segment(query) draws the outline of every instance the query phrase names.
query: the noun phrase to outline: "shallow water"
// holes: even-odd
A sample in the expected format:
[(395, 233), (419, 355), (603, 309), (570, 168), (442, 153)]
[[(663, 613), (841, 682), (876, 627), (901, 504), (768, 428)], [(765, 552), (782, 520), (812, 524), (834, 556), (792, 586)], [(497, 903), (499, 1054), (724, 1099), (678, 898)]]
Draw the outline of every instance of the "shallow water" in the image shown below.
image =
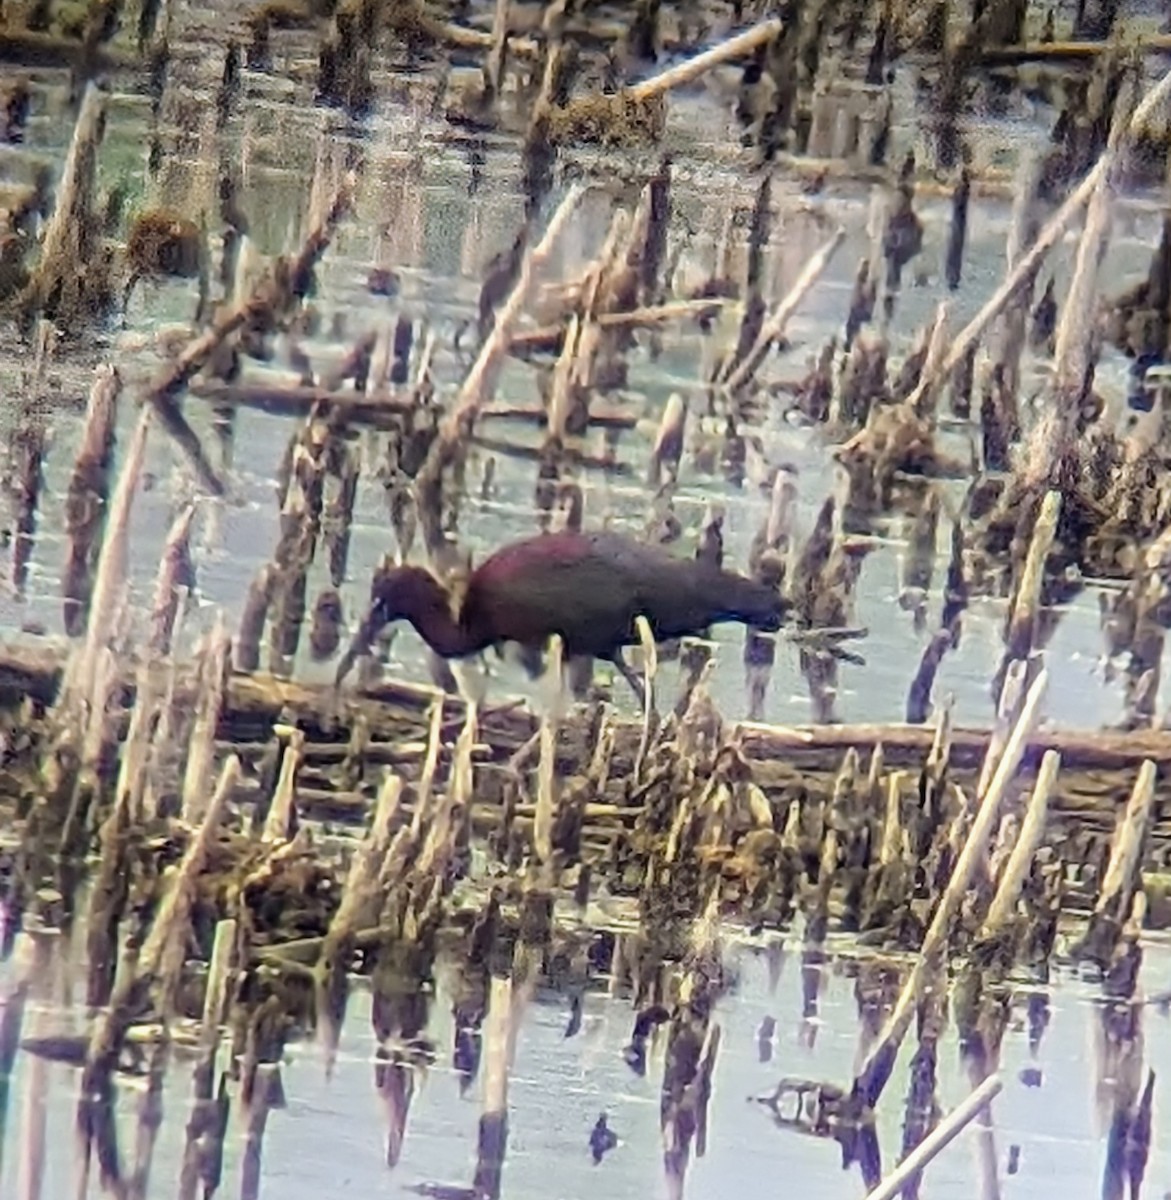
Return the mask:
[[(449, 126), (390, 99), (371, 121), (371, 160), (355, 216), (344, 224), (318, 275), (323, 329), (343, 313), (347, 339), (303, 342), (315, 363), (329, 365), (362, 330), (403, 313), (427, 319), (440, 338), (439, 378), (454, 383), (467, 364), (447, 350), (457, 325), (475, 317), (481, 267), (513, 235), (520, 213), (513, 145), (491, 143), (481, 187), (469, 198), (467, 156), (452, 146)], [(131, 301), (126, 330), (105, 347), (61, 353), (51, 373), (52, 442), (29, 587), (23, 600), (0, 588), (0, 631), (31, 623), (60, 631), (61, 502), (75, 453), (91, 364), (112, 358), (128, 380), (119, 422), (123, 445), (134, 417), (134, 394), (158, 369), (150, 345), (154, 329), (190, 317), (195, 288), (181, 283), (147, 283)], [(231, 497), (225, 506), (204, 502), (195, 534), (201, 615), (191, 635), (221, 607), (234, 625), (252, 576), (276, 543), (274, 479), (293, 421), (243, 409), (238, 415)], [(773, 377), (795, 379), (844, 317), (857, 264), (866, 251), (867, 196), (857, 185), (832, 183), (812, 201), (781, 174), (773, 188), (777, 222), (772, 249), (777, 294), (837, 221), (846, 226), (848, 239), (790, 324), (791, 347), (767, 369)], [(844, 721), (901, 720), (913, 670), (937, 620), (938, 596), (921, 635), (898, 604), (902, 524), (893, 518), (875, 528), (886, 542), (864, 562), (854, 623), (869, 629), (864, 667), (841, 666), (837, 715)], [(242, 206), (255, 217), (257, 245), (268, 253), (294, 242), (305, 184), (328, 117), (246, 74), (264, 104), (243, 130), (228, 128), (248, 151)], [(974, 204), (963, 287), (951, 297), (939, 277), (949, 218), (948, 201), (922, 203), (926, 246), (910, 273), (925, 272), (924, 285), (905, 287), (893, 328), (896, 352), (947, 297), (956, 329), (1001, 279), (1009, 216), (1007, 204), (985, 201)], [(1096, 596), (1089, 590), (1069, 608), (1051, 642), (1049, 718), (1064, 725), (1097, 727), (1121, 716), (1119, 689), (1102, 681)], [(688, 255), (693, 270), (711, 269), (727, 203), (750, 209), (754, 186), (745, 172), (704, 156), (704, 144), (677, 169), (673, 195), (679, 219), (698, 233)], [(981, 724), (990, 717), (989, 662), (999, 656), (1003, 603), (976, 601), (965, 621), (962, 646), (942, 662), (934, 698), (954, 697), (957, 720)], [(163, 432), (153, 433), (147, 469), (158, 483), (134, 502), (133, 600), (148, 596), (170, 516), (190, 493), (190, 484)], [(498, 461), (493, 499), (467, 503), (460, 537), (476, 554), (533, 530), (533, 463), (505, 458)], [(742, 568), (751, 537), (766, 515), (767, 495), (749, 482), (741, 489), (695, 471), (685, 457), (675, 509), (693, 538), (709, 500), (725, 505), (727, 561)], [(800, 531), (807, 532), (824, 497), (839, 484), (821, 431), (796, 427), (774, 412), (759, 432), (767, 460), (792, 463), (799, 470)], [(693, 330), (666, 330), (664, 354), (656, 363), (636, 354), (627, 391), (653, 422), (671, 390), (697, 388), (703, 341)], [(637, 532), (648, 508), (644, 479), (648, 438), (626, 434), (618, 454), (635, 472), (629, 479), (582, 472), (589, 521), (611, 520)], [(393, 545), (380, 488), (366, 473), (360, 487), (344, 603), (350, 615), (364, 605), (371, 568)], [(1104, 275), (1112, 289), (1137, 277), (1157, 236), (1158, 217), (1145, 202), (1124, 207)], [(145, 106), (114, 102), (103, 157), (103, 179), (141, 178)], [(787, 724), (810, 719), (810, 702), (790, 644), (779, 652), (765, 718)], [(724, 628), (713, 692), (727, 716), (745, 712), (739, 633)], [(595, 195), (568, 237), (572, 259), (595, 254), (606, 234), (606, 202)], [(390, 242), (402, 292), (394, 301), (369, 296), (362, 286), (380, 242)], [(194, 201), (210, 187), (205, 164), (178, 160), (153, 190), (165, 196), (189, 186)], [(37, 107), (23, 154), (61, 154), (62, 123)], [(497, 400), (530, 405), (538, 399), (529, 369), (514, 363), (504, 372)], [(391, 669), (418, 676), (425, 671), (419, 638), (404, 628), (392, 648)], [(25, 350), (0, 356), (0, 393), (12, 401), (31, 362)], [(710, 102), (684, 97), (672, 122), (720, 125)], [(500, 666), (493, 696), (532, 690), (520, 671)], [(1122, 362), (1114, 356), (1099, 371), (1099, 387), (1117, 396), (1123, 388)], [(210, 441), (207, 403), (191, 397), (185, 407), (193, 426)], [(484, 432), (527, 443), (533, 431), (493, 421)], [(1052, 258), (1060, 282), (1072, 267), (1073, 237)], [(945, 518), (939, 526), (938, 588), (951, 529)], [(286, 370), (252, 367), (248, 377), (296, 379)], [(310, 576), (310, 602), (327, 582), (321, 561)], [(993, 126), (1011, 147), (1019, 123), (1003, 120)], [(330, 667), (300, 662), (305, 677), (325, 679)], [(273, 133), (293, 159), (274, 166)], [(963, 485), (944, 485), (949, 507), (959, 505)], [(1025, 386), (1037, 391), (1045, 371), (1036, 363)], [(47, 82), (37, 99), (50, 110), (56, 95)], [(408, 207), (400, 219), (385, 216), (387, 203)], [(957, 456), (967, 458), (964, 440), (955, 436)], [(469, 475), (476, 489), (483, 454)]]
[[(439, 379), (455, 382), (465, 366), (449, 348), (458, 325), (474, 317), (483, 264), (512, 240), (521, 211), (515, 138), (501, 134), (484, 139), (484, 183), (470, 196), (468, 155), (431, 109), (423, 82), (383, 75), (367, 136), (370, 158), (355, 216), (344, 224), (319, 273), (323, 328), (344, 313), (346, 337), (304, 343), (316, 362), (332, 362), (367, 326), (406, 313), (429, 320), (439, 336)], [(545, 997), (527, 1013), (511, 1082), (506, 1197), (664, 1196), (657, 1109), (662, 1046), (643, 1080), (632, 1074), (620, 1056), (633, 1020), (628, 1001), (589, 993), (581, 1034), (566, 1041), (564, 999)], [(853, 984), (833, 962), (825, 969), (816, 1021), (804, 1020), (798, 941), (793, 940), (775, 993), (761, 957), (736, 949), (741, 985), (717, 1010), (725, 1035), (716, 1072), (708, 1152), (689, 1169), (689, 1196), (862, 1196), (857, 1168), (842, 1176), (837, 1144), (774, 1128), (767, 1111), (747, 1101), (787, 1074), (848, 1083), (859, 1051)], [(451, 1062), (451, 1009), (441, 980), (432, 1015), (439, 1060), (418, 1083), (401, 1163), (391, 1172), (385, 1165), (386, 1112), (374, 1085), (369, 995), (360, 988), (352, 999), (332, 1077), (316, 1042), (291, 1046), (283, 1073), (288, 1107), (269, 1116), (260, 1194), (285, 1200), (334, 1195), (400, 1195), (425, 1182), (468, 1183), (474, 1163), (479, 1088), (460, 1098)], [(1038, 1053), (1044, 1085), (1027, 1089), (1017, 1077), (1030, 1058), (1023, 1026), (1008, 1032), (1003, 1053), (1004, 1092), (993, 1107), (1002, 1194), (1047, 1200), (1100, 1193), (1106, 1131), (1095, 1114), (1091, 1045), (1098, 1018), (1095, 984), (1062, 977), (1052, 989), (1052, 1022)], [(27, 594), (12, 595), (6, 551), (0, 550), (0, 638), (34, 622), (60, 633), (63, 497), (77, 444), (91, 367), (116, 360), (128, 383), (119, 416), (120, 451), (135, 420), (136, 392), (158, 367), (149, 345), (160, 325), (188, 320), (195, 303), (191, 285), (147, 283), (131, 304), (125, 333), (61, 352), (51, 369), (47, 405), (53, 436)], [(199, 604), (184, 633), (190, 641), (222, 608), (233, 625), (256, 568), (270, 556), (276, 539), (275, 475), (294, 422), (249, 410), (238, 412), (230, 500), (202, 503), (194, 537)], [(300, 238), (306, 182), (322, 139), (338, 140), (335, 118), (308, 103), (305, 86), (246, 73), (245, 117), (234, 117), (226, 137), (244, 164), (241, 200), (262, 253), (281, 253)], [(844, 318), (856, 265), (867, 249), (865, 187), (832, 181), (812, 200), (781, 170), (774, 184), (773, 294), (777, 296), (837, 220), (848, 228), (847, 242), (788, 327), (792, 348), (769, 361), (771, 376), (794, 379)], [(932, 627), (919, 635), (898, 603), (901, 526), (892, 520), (877, 530), (887, 540), (863, 566), (854, 623), (868, 628), (864, 667), (841, 666), (837, 714), (846, 721), (902, 720), (907, 688)], [(732, 158), (728, 117), (702, 89), (673, 103), (668, 143), (677, 152), (673, 203), (695, 236), (685, 264), (701, 275), (712, 268), (728, 208), (751, 209), (755, 178)], [(34, 1200), (20, 1148), (41, 1102), (46, 1108), (44, 1200), (99, 1194), (95, 1179), (81, 1191), (73, 1126), (79, 1073), (17, 1054), (0, 1152), (0, 1196)], [(962, 290), (949, 298), (940, 277), (950, 205), (941, 199), (918, 207), (925, 224), (924, 284), (905, 288), (893, 328), (903, 346), (945, 297), (956, 329), (1001, 280), (1009, 216), (1006, 203), (974, 202)], [(1089, 590), (1065, 614), (1048, 650), (1047, 719), (1066, 726), (1097, 727), (1121, 715), (1118, 687), (1102, 680), (1096, 596)], [(146, 101), (125, 91), (114, 98), (102, 158), (102, 182), (129, 181), (132, 195), (197, 213), (214, 202), (215, 164), (187, 145), (153, 184), (145, 180)], [(192, 489), (175, 450), (155, 431), (147, 455), (153, 485), (135, 499), (131, 569), (133, 600), (147, 601), (170, 518)], [(984, 724), (990, 716), (989, 674), (1001, 652), (1002, 603), (980, 601), (965, 616), (962, 646), (941, 666), (934, 697), (953, 696), (958, 721)], [(492, 500), (466, 504), (460, 535), (477, 553), (533, 530), (533, 464), (501, 457)], [(763, 492), (698, 474), (685, 458), (676, 508), (691, 535), (711, 499), (725, 504), (727, 560), (741, 566), (768, 503)], [(798, 467), (802, 533), (837, 482), (823, 437), (773, 415), (761, 433), (767, 457)], [(653, 421), (670, 391), (695, 387), (700, 377), (701, 338), (683, 329), (667, 331), (662, 358), (635, 357), (628, 391)], [(35, 159), (59, 162), (68, 133), (58, 75), (37, 75), (34, 113), (24, 148), (0, 147), (0, 181), (25, 180)], [(635, 469), (629, 480), (583, 473), (588, 518), (639, 527), (646, 510), (646, 437), (630, 435), (620, 442), (620, 458)], [(343, 600), (351, 616), (364, 601), (370, 570), (392, 544), (381, 489), (364, 473)], [(1123, 202), (1103, 280), (1114, 291), (1143, 274), (1161, 219), (1148, 197)], [(159, 1142), (147, 1197), (174, 1196), (190, 1097), (189, 1066), (180, 1060), (168, 1072)], [(1043, 142), (1051, 115), (1016, 111), (979, 122), (984, 157), (1012, 163), (1025, 140)], [(809, 720), (811, 704), (790, 644), (779, 652), (765, 715), (782, 724)], [(927, 1171), (923, 1195), (945, 1199), (973, 1196), (974, 1135), (968, 1134)], [(745, 712), (739, 634), (722, 629), (713, 693), (727, 717)], [(0, 436), (10, 428), (31, 358), (7, 338), (0, 345)], [(593, 196), (568, 239), (567, 262), (589, 259), (601, 245), (608, 221), (604, 201)], [(1171, 1194), (1171, 1145), (1158, 1089), (1146, 1195)], [(24, 1031), (82, 1028), (83, 1018), (47, 980), (44, 1002), (29, 1008)], [(885, 1166), (898, 1156), (907, 1055), (878, 1113)], [(949, 1109), (968, 1092), (952, 1031), (940, 1050), (940, 1100)], [(394, 301), (371, 298), (362, 285), (382, 246), (402, 279)], [(391, 671), (423, 679), (426, 670), (419, 638), (403, 629), (392, 646)], [(1171, 1062), (1171, 1023), (1152, 1007), (1144, 1016), (1147, 1062)], [(244, 1138), (241, 1113), (232, 1112), (222, 1195), (238, 1196)], [(595, 1168), (586, 1149), (590, 1127), (604, 1108), (623, 1143)], [(1171, 989), (1171, 951), (1151, 947), (1141, 981), (1147, 994)], [(119, 1091), (123, 1153), (130, 1154), (141, 1085), (124, 1082)], [(511, 365), (497, 399), (532, 404), (537, 392), (526, 368)], [(515, 667), (495, 663), (494, 699), (532, 688)], [(778, 1018), (773, 1060), (760, 1063), (755, 1030), (766, 1013)], [(913, 119), (896, 130), (892, 161), (927, 138)], [(1099, 387), (1120, 395), (1124, 368), (1115, 356), (1099, 369)], [(209, 407), (195, 397), (185, 407), (196, 430), (210, 438)], [(219, 72), (211, 57), (183, 65), (191, 86)], [(1073, 268), (1072, 236), (1051, 259), (1060, 284)], [(498, 423), (487, 432), (531, 442), (532, 432)], [(326, 679), (332, 670), (301, 660), (297, 670), (306, 679)], [(0, 962), (0, 999), (10, 994), (14, 966)], [(327, 581), (321, 561), (311, 577), (310, 604)], [(1020, 1146), (1019, 1174), (1005, 1173), (1011, 1144)], [(605, 176), (597, 156), (580, 155), (593, 179)], [(940, 522), (938, 585), (950, 533)], [(618, 156), (624, 174), (646, 166), (634, 156)], [(1036, 363), (1028, 380), (1038, 390), (1045, 368)], [(286, 61), (305, 63), (292, 43)]]
[[(715, 1016), (724, 1033), (713, 1083), (707, 1154), (693, 1161), (687, 1176), (687, 1195), (765, 1200), (782, 1190), (823, 1200), (866, 1195), (857, 1167), (843, 1172), (838, 1144), (776, 1126), (767, 1108), (751, 1102), (787, 1075), (847, 1086), (861, 1057), (854, 983), (838, 960), (821, 969), (816, 1018), (805, 1018), (800, 941), (790, 938), (774, 991), (764, 955), (733, 945), (727, 957), (740, 971), (739, 988), (719, 1002)], [(437, 1062), (417, 1078), (401, 1159), (395, 1168), (386, 1167), (387, 1109), (375, 1085), (369, 993), (360, 987), (352, 996), (331, 1074), (322, 1045), (312, 1041), (290, 1045), (281, 1074), (288, 1107), (270, 1112), (263, 1142), (261, 1196), (290, 1200), (337, 1195), (413, 1195), (421, 1185), (471, 1183), (481, 1096), (478, 1083), (461, 1096), (451, 1061), (451, 1003), (441, 975), (428, 1032), (438, 1046)], [(566, 1200), (666, 1196), (657, 1118), (663, 1042), (653, 1043), (646, 1077), (636, 1077), (621, 1057), (634, 1020), (629, 1001), (587, 992), (581, 1032), (567, 1040), (565, 998), (544, 992), (525, 1014), (509, 1089), (509, 1134), (502, 1195)], [(1050, 1021), (1035, 1057), (1030, 1054), (1022, 993), (1004, 1039), (1000, 1070), (1005, 1089), (992, 1105), (994, 1150), (1003, 1196), (1055, 1200), (1100, 1194), (1110, 1110), (1097, 1104), (1093, 1046), (1101, 1018), (1097, 986), (1065, 973), (1050, 988)], [(44, 1199), (102, 1195), (95, 1178), (81, 1191), (74, 1122), (80, 1073), (68, 1066), (41, 1063), (25, 1053), (16, 1059), (0, 1168), (0, 1195), (25, 1198), (19, 1148), (40, 1087), (46, 1108)], [(164, 1089), (162, 1122), (146, 1199), (175, 1196), (190, 1098), (190, 1068), (176, 1051)], [(973, 1183), (981, 1136), (970, 1128), (925, 1171), (922, 1195), (948, 1200), (980, 1194)], [(909, 1046), (877, 1109), (883, 1166), (889, 1170), (900, 1153)], [(1171, 1189), (1171, 1139), (1166, 1135), (1165, 1098), (1156, 1086), (1151, 1150), (1143, 1195), (1161, 1198)], [(939, 1044), (938, 1103), (948, 1111), (972, 1090), (952, 1030)], [(1143, 1021), (1146, 1063), (1157, 1067), (1171, 1057), (1171, 1024), (1165, 1008), (1147, 1007)], [(136, 1114), (144, 1091), (140, 1080), (118, 1088), (119, 1142), (126, 1168), (133, 1164)], [(233, 1110), (226, 1139), (222, 1196), (238, 1196), (245, 1136), (244, 1115)], [(1140, 990), (1151, 995), (1171, 989), (1171, 948), (1159, 944), (1146, 951)], [(26, 1014), (25, 1034), (35, 1019), (40, 1031), (80, 1028), (81, 1016), (50, 1001)], [(588, 1135), (601, 1110), (621, 1142), (598, 1166), (589, 1156)], [(760, 1062), (757, 1031), (766, 1014), (777, 1020), (771, 1062)], [(1041, 1070), (1041, 1086), (1027, 1086), (1019, 1077), (1026, 1066)], [(13, 969), (0, 965), (0, 996), (9, 992)], [(1010, 1146), (1019, 1146), (1018, 1171), (1006, 1174)]]

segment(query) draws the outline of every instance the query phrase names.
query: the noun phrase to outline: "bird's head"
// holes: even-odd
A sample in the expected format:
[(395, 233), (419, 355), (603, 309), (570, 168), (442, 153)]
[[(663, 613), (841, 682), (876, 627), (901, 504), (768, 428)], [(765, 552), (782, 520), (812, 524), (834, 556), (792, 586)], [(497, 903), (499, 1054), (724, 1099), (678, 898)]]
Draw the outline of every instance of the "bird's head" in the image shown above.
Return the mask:
[(371, 586), (370, 602), (367, 613), (338, 665), (334, 686), (340, 685), (359, 657), (368, 652), (375, 638), (384, 627), (400, 619), (414, 620), (423, 608), (437, 599), (444, 604), (442, 587), (430, 572), (420, 567), (408, 566), (385, 566), (376, 573)]

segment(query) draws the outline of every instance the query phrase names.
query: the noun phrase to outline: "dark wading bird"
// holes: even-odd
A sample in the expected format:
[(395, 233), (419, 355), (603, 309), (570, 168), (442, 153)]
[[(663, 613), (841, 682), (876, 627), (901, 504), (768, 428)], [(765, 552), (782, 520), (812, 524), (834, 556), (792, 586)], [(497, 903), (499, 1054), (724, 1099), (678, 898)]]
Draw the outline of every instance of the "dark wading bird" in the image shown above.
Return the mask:
[(499, 549), (472, 572), (458, 602), (428, 570), (414, 566), (389, 567), (377, 574), (371, 587), (371, 608), (338, 666), (336, 682), (340, 684), (359, 656), (367, 652), (379, 630), (394, 620), (407, 619), (436, 653), (445, 658), (464, 658), (512, 642), (529, 652), (529, 669), (535, 673), (541, 652), (553, 634), (561, 635), (566, 658), (594, 658), (612, 662), (642, 700), (642, 682), (621, 656), (624, 646), (638, 644), (637, 617), (645, 616), (656, 643), (696, 634), (719, 622), (740, 622), (766, 632), (780, 628), (787, 606), (776, 589), (700, 561), (680, 559), (664, 549), (612, 532), (581, 533), (566, 531), (534, 536)]

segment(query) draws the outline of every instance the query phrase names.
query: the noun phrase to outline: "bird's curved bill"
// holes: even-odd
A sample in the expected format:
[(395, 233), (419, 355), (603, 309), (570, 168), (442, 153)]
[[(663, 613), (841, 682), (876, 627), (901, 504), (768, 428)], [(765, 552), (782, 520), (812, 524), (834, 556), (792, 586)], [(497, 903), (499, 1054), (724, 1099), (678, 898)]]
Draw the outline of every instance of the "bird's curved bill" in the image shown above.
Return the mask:
[(352, 642), (347, 648), (338, 664), (334, 681), (335, 688), (340, 686), (352, 669), (355, 662), (363, 651), (356, 646), (356, 642)]
[(351, 670), (358, 659), (369, 651), (375, 637), (388, 622), (382, 605), (376, 603), (370, 609), (339, 662), (335, 675), (334, 686), (339, 687)]

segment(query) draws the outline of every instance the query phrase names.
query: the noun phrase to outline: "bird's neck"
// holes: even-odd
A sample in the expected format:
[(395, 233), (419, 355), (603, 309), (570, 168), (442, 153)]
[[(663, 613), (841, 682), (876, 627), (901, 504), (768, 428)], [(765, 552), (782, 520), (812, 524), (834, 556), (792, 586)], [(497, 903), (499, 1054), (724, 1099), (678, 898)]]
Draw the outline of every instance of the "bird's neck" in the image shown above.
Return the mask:
[(465, 619), (458, 619), (452, 614), (450, 598), (436, 581), (433, 588), (427, 588), (425, 594), (420, 595), (408, 619), (419, 634), (436, 653), (445, 658), (459, 658), (473, 654), (484, 648), (483, 641)]

